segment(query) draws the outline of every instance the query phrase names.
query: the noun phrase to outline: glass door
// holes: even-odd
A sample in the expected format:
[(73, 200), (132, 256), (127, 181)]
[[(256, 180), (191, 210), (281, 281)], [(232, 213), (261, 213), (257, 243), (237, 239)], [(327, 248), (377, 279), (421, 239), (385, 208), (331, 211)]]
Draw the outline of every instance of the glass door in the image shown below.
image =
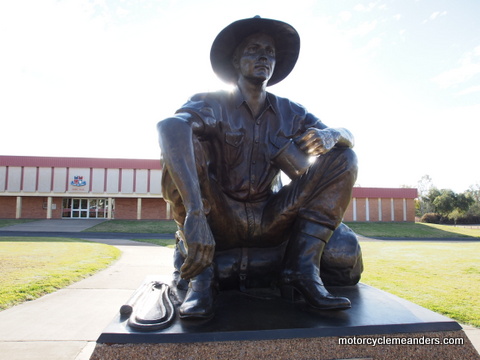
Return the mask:
[(71, 217), (74, 218), (87, 218), (89, 217), (89, 213), (88, 208), (89, 200), (87, 199), (73, 199), (72, 203), (71, 212)]
[(107, 218), (108, 208), (108, 199), (89, 199), (89, 217), (92, 218)]
[(112, 212), (113, 210), (113, 200), (111, 205), (107, 199), (101, 198), (96, 199), (64, 198), (63, 203), (62, 218), (107, 218), (109, 206), (112, 206)]

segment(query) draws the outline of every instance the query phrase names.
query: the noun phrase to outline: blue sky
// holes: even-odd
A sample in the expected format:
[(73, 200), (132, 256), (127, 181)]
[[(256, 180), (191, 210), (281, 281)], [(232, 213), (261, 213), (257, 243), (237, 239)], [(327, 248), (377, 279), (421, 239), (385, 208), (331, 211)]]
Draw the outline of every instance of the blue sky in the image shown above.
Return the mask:
[(331, 127), (346, 127), (354, 133), (361, 168), (357, 185), (382, 187), (415, 186), (423, 175), (430, 175), (435, 186), (463, 192), (471, 185), (480, 183), (480, 171), (477, 166), (480, 107), (480, 2), (473, 0), (393, 0), (389, 1), (311, 0), (245, 0), (241, 2), (218, 0), (117, 0), (89, 1), (15, 0), (0, 3), (0, 120), (3, 126), (0, 135), (0, 155), (17, 155), (134, 158), (159, 158), (155, 123), (170, 115), (191, 95), (197, 92), (215, 90), (224, 86), (214, 75), (209, 63), (210, 45), (219, 31), (235, 20), (256, 15), (282, 20), (293, 25), (300, 34), (302, 43), (299, 61), (289, 77), (268, 90), (301, 103)]

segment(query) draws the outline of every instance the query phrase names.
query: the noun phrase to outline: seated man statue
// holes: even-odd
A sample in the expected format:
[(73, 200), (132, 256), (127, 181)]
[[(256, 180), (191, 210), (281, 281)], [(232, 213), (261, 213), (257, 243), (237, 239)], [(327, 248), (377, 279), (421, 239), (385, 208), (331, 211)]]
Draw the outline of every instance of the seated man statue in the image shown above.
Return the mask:
[[(257, 17), (237, 21), (226, 27), (216, 38), (211, 49), (211, 63), (216, 74), (225, 81), (236, 86), (233, 90), (196, 94), (171, 117), (158, 123), (159, 140), (163, 161), (162, 188), (165, 200), (169, 202), (178, 227), (177, 238), (178, 242), (174, 260), (177, 273), (176, 283), (188, 281), (188, 290), (178, 311), (182, 319), (210, 318), (214, 314), (215, 278), (222, 269), (217, 269), (216, 254), (236, 249), (241, 253), (239, 264), (221, 264), (228, 269), (237, 266), (240, 274), (240, 286), (250, 260), (245, 257), (257, 248), (268, 269), (269, 253), (276, 259), (275, 251), (282, 248), (277, 284), (283, 296), (301, 295), (309, 306), (319, 309), (346, 309), (352, 307), (349, 299), (332, 295), (325, 287), (320, 276), (320, 261), (326, 245), (336, 228), (340, 225), (350, 199), (357, 172), (357, 161), (353, 150), (353, 138), (348, 130), (337, 128), (329, 128), (299, 104), (267, 92), (266, 88), (281, 81), (291, 72), (298, 58), (300, 43), (299, 35), (292, 26), (280, 21)], [(282, 188), (278, 181), (281, 170), (291, 178), (291, 182)]]

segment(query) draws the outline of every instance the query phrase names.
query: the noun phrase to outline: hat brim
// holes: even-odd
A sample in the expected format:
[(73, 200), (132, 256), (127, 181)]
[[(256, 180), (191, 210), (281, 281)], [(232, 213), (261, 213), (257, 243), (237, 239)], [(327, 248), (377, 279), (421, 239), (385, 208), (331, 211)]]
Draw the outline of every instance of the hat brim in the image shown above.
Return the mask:
[(228, 26), (219, 33), (214, 41), (211, 49), (210, 58), (213, 70), (222, 80), (228, 83), (236, 83), (237, 79), (237, 72), (232, 63), (233, 54), (238, 45), (247, 37), (253, 34), (260, 32), (270, 35), (275, 40), (276, 62), (274, 72), (266, 85), (270, 86), (282, 81), (293, 69), (298, 58), (300, 47), (300, 39), (298, 33), (291, 25), (277, 20), (255, 17), (236, 21)]

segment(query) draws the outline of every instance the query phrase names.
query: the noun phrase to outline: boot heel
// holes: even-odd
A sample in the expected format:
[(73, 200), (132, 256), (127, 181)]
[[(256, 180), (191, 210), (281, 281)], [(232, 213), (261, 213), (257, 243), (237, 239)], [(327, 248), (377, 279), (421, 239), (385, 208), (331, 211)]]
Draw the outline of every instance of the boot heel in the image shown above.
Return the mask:
[(283, 285), (280, 287), (281, 297), (293, 303), (294, 301), (295, 303), (295, 296), (296, 290), (293, 286), (289, 285)]

